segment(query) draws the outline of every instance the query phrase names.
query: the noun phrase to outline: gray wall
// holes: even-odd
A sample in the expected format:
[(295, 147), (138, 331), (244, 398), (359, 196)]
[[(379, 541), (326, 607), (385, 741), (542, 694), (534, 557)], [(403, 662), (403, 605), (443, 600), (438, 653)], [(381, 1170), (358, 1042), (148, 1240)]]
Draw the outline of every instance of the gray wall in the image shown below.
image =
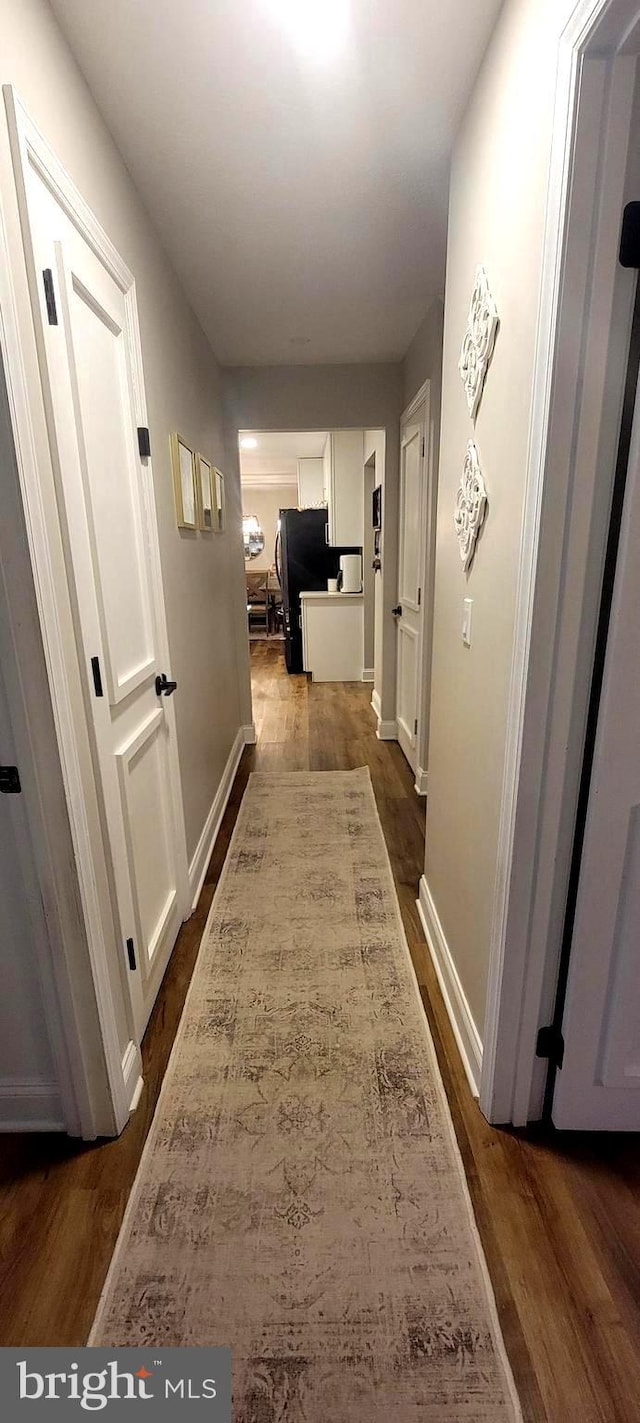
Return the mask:
[[(0, 605), (0, 764), (19, 766), (23, 794), (1, 797), (0, 814), (0, 1069), (0, 1130), (19, 1125), (62, 1123), (56, 1068), (47, 1028), (36, 943), (36, 939), (46, 942), (46, 911), (34, 861), (26, 805), (31, 767), (18, 755), (4, 679), (18, 675), (8, 630), (4, 580), (12, 575), (3, 558)], [(22, 524), (13, 436), (3, 370), (0, 365), (0, 495), (3, 513), (11, 528), (14, 559), (24, 559), (28, 553)], [(24, 648), (36, 621), (35, 599), (27, 593), (21, 601), (21, 640)]]
[(439, 297), (431, 305), (412, 341), (403, 360), (403, 405), (407, 406), (426, 379), (430, 379), (433, 410), (439, 415), (441, 394), (442, 350), (444, 319), (444, 303)]
[[(452, 162), (445, 311), (433, 648), (433, 664), (425, 875), (454, 962), (480, 1034), (483, 1030), (497, 864), (498, 835), (528, 438), (557, 53), (552, 4), (538, 0), (506, 0), (456, 141)], [(500, 327), (474, 434), (457, 365), (478, 263), (485, 265), (500, 315)], [(464, 574), (452, 517), (467, 442), (473, 435), (478, 446), (488, 491), (488, 514), (471, 572)], [(464, 597), (473, 598), (473, 646), (465, 649), (460, 635)], [(415, 379), (413, 357), (405, 364), (408, 386)]]
[(225, 371), (225, 397), (228, 443), (230, 451), (239, 429), (278, 430), (309, 430), (351, 428), (383, 428), (386, 436), (385, 461), (385, 530), (386, 540), (381, 581), (380, 618), (384, 672), (381, 689), (382, 715), (385, 720), (395, 717), (395, 630), (391, 610), (396, 600), (397, 554), (399, 416), (402, 408), (402, 367), (397, 364), (353, 365), (339, 366), (235, 367)]

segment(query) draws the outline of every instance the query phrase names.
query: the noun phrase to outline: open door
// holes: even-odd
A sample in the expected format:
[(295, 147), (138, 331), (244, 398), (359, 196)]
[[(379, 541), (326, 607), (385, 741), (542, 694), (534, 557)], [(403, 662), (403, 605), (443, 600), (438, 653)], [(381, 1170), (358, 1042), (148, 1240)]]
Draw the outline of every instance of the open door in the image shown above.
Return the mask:
[(591, 755), (587, 736), (585, 804), (581, 856), (574, 864), (575, 885), (571, 935), (562, 1026), (563, 1058), (553, 1086), (552, 1119), (558, 1128), (589, 1130), (640, 1130), (640, 556), (640, 287), (637, 292), (628, 386), (613, 507), (599, 635), (604, 657), (600, 676), (597, 657), (592, 700), (593, 736)]

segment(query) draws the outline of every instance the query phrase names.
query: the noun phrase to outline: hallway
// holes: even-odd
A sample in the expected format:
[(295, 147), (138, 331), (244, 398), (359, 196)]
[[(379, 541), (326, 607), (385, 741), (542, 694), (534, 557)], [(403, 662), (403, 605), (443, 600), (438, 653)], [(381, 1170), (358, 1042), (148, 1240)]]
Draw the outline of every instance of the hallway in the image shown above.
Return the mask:
[(397, 746), (376, 740), (367, 685), (314, 685), (305, 677), (287, 678), (280, 647), (260, 642), (252, 650), (257, 747), (246, 749), (197, 912), (182, 931), (144, 1041), (145, 1087), (140, 1105), (122, 1136), (112, 1143), (84, 1146), (60, 1136), (6, 1137), (3, 1155), (0, 1231), (2, 1265), (0, 1331), (2, 1344), (79, 1343), (86, 1339), (156, 1102), (202, 932), (249, 773), (253, 770), (336, 770), (368, 765), (389, 851), (404, 924), (447, 1091), (478, 1224), (495, 1291), (504, 1336), (526, 1420), (570, 1421), (631, 1420), (636, 1417), (640, 1383), (637, 1346), (640, 1339), (640, 1168), (633, 1139), (623, 1137), (558, 1139), (490, 1129), (471, 1099), (417, 917), (414, 898), (423, 856), (423, 802), (414, 794), (410, 772)]

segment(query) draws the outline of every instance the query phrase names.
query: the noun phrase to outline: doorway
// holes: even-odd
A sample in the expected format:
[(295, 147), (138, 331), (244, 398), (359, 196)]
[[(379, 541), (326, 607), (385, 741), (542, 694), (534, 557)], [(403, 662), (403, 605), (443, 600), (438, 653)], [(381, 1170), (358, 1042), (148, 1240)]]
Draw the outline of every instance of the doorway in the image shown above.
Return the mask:
[[(545, 1102), (554, 1125), (577, 1130), (640, 1130), (640, 992), (638, 986), (637, 950), (640, 927), (640, 699), (640, 633), (637, 613), (640, 602), (640, 432), (640, 283), (636, 275), (636, 292), (605, 561), (575, 834), (554, 1017), (559, 1052), (551, 1060)], [(626, 211), (621, 242), (621, 260), (640, 269), (640, 143), (631, 155), (629, 190), (639, 196)]]
[(431, 546), (435, 492), (428, 446), (429, 418), (429, 386), (426, 382), (401, 417), (400, 446), (399, 543), (397, 601), (393, 611), (397, 631), (396, 716), (398, 741), (416, 779), (416, 791), (425, 794), (427, 782), (427, 726), (429, 701), (430, 645), (429, 632), (434, 568)]
[[(376, 538), (380, 539), (381, 531), (379, 525), (382, 516), (374, 513), (374, 494), (380, 487), (376, 469), (376, 456), (375, 451), (364, 464), (364, 496), (363, 527), (364, 533), (363, 556), (364, 628), (364, 664), (362, 676), (364, 682), (375, 683), (376, 645), (376, 615), (375, 580), (380, 561), (376, 551)], [(381, 506), (381, 499), (379, 495), (376, 503)]]
[[(632, 804), (620, 797), (618, 825), (606, 837), (607, 854), (617, 837), (618, 877), (605, 875), (606, 858), (575, 858), (576, 826), (581, 824), (587, 844), (597, 801), (581, 793), (601, 601), (630, 350), (637, 272), (620, 262), (623, 213), (627, 202), (638, 199), (638, 63), (640, 12), (637, 0), (617, 0), (605, 7), (594, 2), (589, 13), (579, 6), (561, 35), (556, 106), (558, 123), (552, 151), (534, 390), (533, 438), (530, 449), (500, 839), (503, 870), (495, 904), (480, 1103), (489, 1120), (522, 1126), (546, 1113), (565, 1129), (611, 1129), (640, 1119), (633, 1067), (633, 1034), (629, 1022), (615, 1024), (626, 955), (623, 926), (634, 879)], [(605, 888), (611, 899), (608, 930), (584, 913), (586, 891)], [(624, 743), (624, 701), (618, 699), (612, 751)], [(619, 1115), (614, 1096), (613, 1057), (628, 1107)], [(595, 758), (605, 743), (604, 721), (596, 719)], [(625, 768), (626, 792), (632, 798), (634, 769)], [(581, 952), (575, 934), (581, 924), (586, 931)], [(573, 922), (569, 895), (574, 894), (576, 914)], [(619, 839), (623, 822), (625, 846), (621, 853)]]
[(346, 429), (315, 431), (239, 430), (238, 438), (245, 538), (248, 632), (250, 642), (277, 639), (289, 674), (308, 673), (314, 681), (345, 682), (374, 682), (376, 671), (375, 606), (376, 591), (373, 570), (372, 498), (375, 479), (383, 481), (376, 454), (369, 451), (367, 438), (383, 432)]

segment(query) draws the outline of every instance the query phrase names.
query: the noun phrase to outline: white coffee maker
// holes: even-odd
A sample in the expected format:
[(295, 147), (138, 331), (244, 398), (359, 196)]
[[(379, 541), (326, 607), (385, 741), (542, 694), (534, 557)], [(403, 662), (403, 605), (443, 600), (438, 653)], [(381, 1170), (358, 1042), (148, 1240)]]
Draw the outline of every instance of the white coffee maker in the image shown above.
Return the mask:
[(338, 590), (343, 593), (360, 593), (362, 589), (362, 554), (342, 554), (339, 559)]

